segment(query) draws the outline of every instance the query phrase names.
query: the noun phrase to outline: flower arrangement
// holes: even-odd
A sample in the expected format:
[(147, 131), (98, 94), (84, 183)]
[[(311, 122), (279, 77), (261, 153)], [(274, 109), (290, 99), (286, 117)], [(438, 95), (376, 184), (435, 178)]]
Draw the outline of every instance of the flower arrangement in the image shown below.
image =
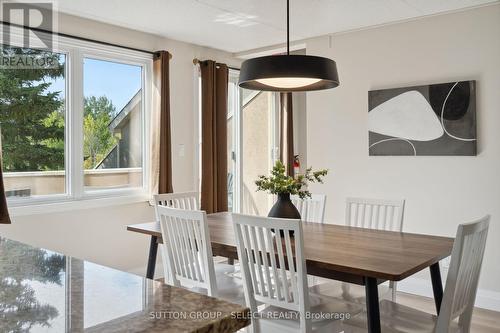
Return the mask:
[(278, 160), (272, 170), (270, 176), (260, 175), (255, 183), (257, 186), (257, 191), (266, 191), (272, 194), (284, 194), (297, 195), (302, 199), (309, 197), (310, 198), (311, 194), (307, 189), (308, 183), (323, 183), (323, 178), (327, 175), (328, 171), (327, 169), (318, 170), (313, 172), (312, 167), (307, 168), (305, 174), (299, 174), (294, 177), (289, 176), (286, 173), (284, 164)]

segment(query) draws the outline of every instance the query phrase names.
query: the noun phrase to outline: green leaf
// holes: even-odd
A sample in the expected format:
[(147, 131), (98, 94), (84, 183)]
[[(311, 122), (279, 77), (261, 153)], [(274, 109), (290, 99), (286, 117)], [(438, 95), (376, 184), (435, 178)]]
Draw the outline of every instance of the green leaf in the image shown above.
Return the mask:
[(270, 176), (259, 175), (255, 183), (257, 187), (257, 191), (264, 191), (273, 194), (286, 194), (297, 195), (302, 199), (307, 197), (311, 197), (311, 193), (307, 189), (307, 184), (316, 182), (323, 183), (323, 178), (327, 175), (328, 171), (327, 169), (313, 171), (311, 167), (307, 168), (305, 174), (298, 174), (295, 178), (286, 174), (286, 169), (283, 163), (278, 160), (272, 170)]

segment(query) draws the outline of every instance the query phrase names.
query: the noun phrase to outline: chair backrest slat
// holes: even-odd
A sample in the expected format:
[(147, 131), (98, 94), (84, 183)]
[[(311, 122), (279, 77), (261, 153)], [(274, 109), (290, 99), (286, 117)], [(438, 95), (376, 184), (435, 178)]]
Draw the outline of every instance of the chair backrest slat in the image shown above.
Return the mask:
[(217, 292), (215, 272), (205, 211), (191, 210), (161, 206), (156, 207), (162, 233), (162, 237), (165, 241), (162, 245), (164, 255), (163, 258), (163, 263), (170, 273), (171, 282), (176, 286), (199, 287), (207, 289), (209, 295), (216, 296)]
[(310, 198), (300, 199), (300, 196), (291, 196), (292, 201), (301, 215), (302, 221), (309, 222), (324, 223), (325, 206), (326, 200), (326, 195), (320, 194), (312, 194)]
[(262, 261), (264, 273), (264, 277), (266, 281), (266, 284), (268, 287), (267, 291), (269, 295), (269, 297), (273, 298), (274, 296), (274, 290), (271, 278), (270, 270), (270, 266), (269, 259), (267, 254), (271, 252), (270, 251), (267, 243), (264, 238), (264, 230), (260, 227), (257, 231), (258, 240), (263, 248), (264, 248), (264, 251), (262, 257)]
[[(239, 260), (242, 268), (246, 299), (252, 311), (257, 311), (257, 302), (261, 302), (290, 310), (295, 310), (304, 315), (309, 311), (309, 301), (307, 285), (307, 275), (303, 253), (303, 241), (302, 226), (300, 220), (270, 218), (246, 215), (233, 214), (233, 219)], [(301, 332), (309, 331), (311, 323), (309, 318), (301, 314)], [(294, 238), (290, 237), (290, 232), (294, 232)]]
[(280, 237), (275, 237), (276, 247), (277, 248), (280, 271), (281, 278), (279, 282), (283, 287), (284, 299), (286, 302), (290, 302), (290, 295), (291, 295), (288, 284), (287, 279), (287, 275), (285, 261), (285, 257), (283, 251), (282, 238)]
[(401, 232), (404, 213), (405, 200), (384, 200), (376, 199), (354, 198), (347, 198), (346, 203), (346, 225), (350, 226), (375, 229)]
[(261, 293), (256, 271), (255, 267), (256, 261), (255, 262), (253, 247), (250, 241), (249, 230), (250, 228), (251, 227), (247, 226), (242, 229), (244, 248), (246, 249), (246, 254), (250, 261), (248, 264), (251, 265), (251, 269), (249, 269), (249, 271), (251, 275), (251, 280), (253, 285), (253, 289), (256, 293), (260, 295)]
[(451, 322), (458, 317), (461, 328), (461, 332), (469, 332), (472, 314), (474, 306), (480, 273), (486, 242), (489, 226), (490, 216), (487, 216), (474, 222), (466, 224), (459, 225), (452, 252), (450, 266), (447, 277), (443, 300), (440, 313), (437, 320), (436, 332), (447, 332)]
[(260, 286), (260, 293), (263, 297), (267, 296), (266, 288), (266, 284), (264, 280), (262, 270), (263, 271), (261, 253), (262, 255), (262, 249), (257, 241), (255, 227), (250, 227), (250, 238), (252, 246), (253, 253), (255, 264), (255, 270), (257, 274), (258, 280), (257, 284)]
[[(195, 279), (199, 281), (203, 281), (203, 277), (201, 273), (201, 269), (200, 265), (199, 260), (196, 260), (196, 256), (198, 255), (197, 246), (197, 244), (191, 244), (190, 248), (191, 250), (191, 254), (193, 265), (192, 269), (193, 269), (194, 280)], [(188, 234), (189, 239), (194, 240), (192, 239), (197, 239), (197, 238), (196, 234), (193, 229), (195, 221), (188, 221), (185, 225)]]
[[(266, 241), (268, 248), (270, 260), (270, 265), (272, 269), (271, 274), (272, 272), (271, 279), (276, 282), (275, 283), (275, 288), (276, 297), (280, 300), (284, 299), (283, 298), (282, 286), (280, 282), (281, 281), (279, 277), (276, 262), (276, 253), (273, 240), (273, 237), (270, 230), (266, 230), (265, 233), (266, 237)], [(273, 296), (272, 294), (271, 297)]]
[(285, 232), (284, 237), (285, 235), (285, 240), (286, 256), (288, 260), (288, 271), (290, 276), (289, 278), (291, 282), (292, 288), (293, 293), (292, 293), (290, 301), (299, 306), (298, 296), (297, 275), (297, 269), (294, 264), (294, 254), (292, 250), (290, 236), (290, 232)]

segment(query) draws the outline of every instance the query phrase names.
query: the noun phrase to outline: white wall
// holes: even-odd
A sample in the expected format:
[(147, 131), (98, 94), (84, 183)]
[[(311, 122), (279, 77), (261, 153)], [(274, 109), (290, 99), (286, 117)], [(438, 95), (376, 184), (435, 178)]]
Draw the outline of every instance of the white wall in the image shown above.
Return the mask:
[[(53, 250), (124, 270), (131, 270), (139, 273), (146, 266), (149, 241), (148, 236), (126, 232), (126, 225), (131, 224), (153, 221), (154, 211), (146, 202), (121, 205), (111, 205), (103, 207), (70, 211), (22, 216), (12, 215), (13, 225), (0, 225), (0, 235), (6, 237)], [(171, 113), (173, 160), (173, 186), (175, 191), (185, 191), (192, 190), (194, 185), (194, 151), (195, 105), (192, 58), (211, 59), (233, 66), (239, 66), (240, 61), (233, 58), (230, 53), (172, 40), (161, 37), (88, 20), (69, 15), (59, 15), (59, 31), (64, 33), (151, 51), (168, 50), (173, 56), (170, 65)], [(181, 144), (185, 144), (185, 157), (179, 157), (179, 148)]]
[[(337, 61), (341, 86), (329, 91), (307, 93), (307, 163), (317, 168), (331, 168), (325, 185), (314, 186), (313, 190), (328, 194), (326, 218), (329, 222), (343, 223), (345, 197), (352, 196), (391, 198), (405, 198), (407, 202), (403, 231), (450, 236), (454, 236), (458, 224), (491, 214), (492, 218), (480, 284), (481, 290), (494, 291), (500, 308), (500, 267), (497, 262), (500, 246), (500, 4), (477, 9), (333, 36), (330, 49), (328, 36), (307, 40), (307, 54), (327, 56)], [(454, 81), (459, 80), (477, 80), (477, 105), (478, 157), (368, 157), (367, 105), (368, 90)], [(419, 275), (427, 280), (429, 273)]]
[(90, 209), (82, 209), (62, 212), (23, 216), (12, 216), (12, 225), (0, 226), (0, 236), (12, 239), (35, 246), (46, 248), (68, 255), (123, 270), (134, 270), (138, 267), (146, 267), (149, 243), (148, 237), (126, 231), (126, 225), (136, 223), (154, 221), (154, 212), (147, 202), (140, 203), (108, 206)]

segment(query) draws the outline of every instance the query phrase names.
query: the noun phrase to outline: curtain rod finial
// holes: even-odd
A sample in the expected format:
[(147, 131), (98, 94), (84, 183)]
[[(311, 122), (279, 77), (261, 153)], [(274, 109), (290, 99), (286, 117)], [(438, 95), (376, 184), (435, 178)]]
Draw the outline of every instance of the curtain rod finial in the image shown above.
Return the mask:
[(153, 53), (154, 60), (155, 59), (156, 59), (160, 57), (162, 53), (163, 52), (163, 53), (167, 53), (168, 54), (168, 58), (170, 61), (173, 57), (171, 53), (166, 51), (158, 51), (157, 51)]

